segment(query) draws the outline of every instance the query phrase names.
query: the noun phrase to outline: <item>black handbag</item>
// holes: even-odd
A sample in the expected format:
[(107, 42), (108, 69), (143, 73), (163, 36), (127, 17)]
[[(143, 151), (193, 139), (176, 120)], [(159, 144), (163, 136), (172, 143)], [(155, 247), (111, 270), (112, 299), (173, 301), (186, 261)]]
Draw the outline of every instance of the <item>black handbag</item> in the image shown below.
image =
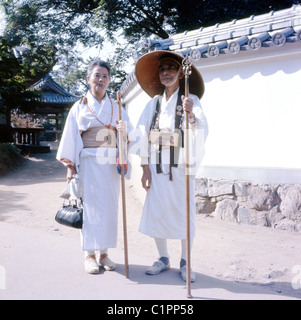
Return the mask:
[(56, 222), (65, 226), (66, 226), (78, 229), (82, 229), (83, 221), (83, 208), (78, 206), (77, 202), (72, 204), (70, 200), (68, 204), (64, 203), (63, 204), (56, 214), (55, 218)]

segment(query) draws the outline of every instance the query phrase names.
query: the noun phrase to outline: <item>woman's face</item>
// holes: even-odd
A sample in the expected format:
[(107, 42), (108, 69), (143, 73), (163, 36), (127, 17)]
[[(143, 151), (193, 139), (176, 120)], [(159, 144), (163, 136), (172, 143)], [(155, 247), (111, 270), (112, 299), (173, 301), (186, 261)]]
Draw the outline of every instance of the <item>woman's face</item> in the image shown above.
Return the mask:
[(179, 76), (179, 64), (178, 64), (172, 59), (165, 59), (160, 63), (159, 70), (159, 76), (161, 84), (168, 87), (174, 85), (178, 86), (181, 76)]
[(110, 80), (109, 71), (104, 67), (96, 66), (92, 71), (91, 75), (88, 77), (87, 75), (87, 80), (90, 86), (92, 94), (95, 96), (101, 96), (103, 97), (110, 82)]

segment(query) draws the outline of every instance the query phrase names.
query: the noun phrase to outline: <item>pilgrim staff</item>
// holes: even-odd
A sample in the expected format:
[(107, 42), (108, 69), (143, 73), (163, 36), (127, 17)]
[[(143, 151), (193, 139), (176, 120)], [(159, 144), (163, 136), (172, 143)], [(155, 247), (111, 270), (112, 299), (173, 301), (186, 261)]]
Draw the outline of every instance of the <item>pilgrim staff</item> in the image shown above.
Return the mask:
[[(190, 176), (189, 167), (189, 113), (187, 110), (185, 113), (185, 144), (184, 142), (185, 150), (185, 164), (186, 186), (186, 245), (187, 257), (186, 261), (187, 265), (186, 272), (187, 298), (191, 298), (191, 253), (190, 247), (191, 249), (190, 232), (190, 189), (189, 174)], [(191, 60), (188, 55), (182, 62), (183, 69), (185, 77), (185, 97), (189, 97), (189, 77), (191, 74)]]
[[(125, 184), (125, 171), (126, 157), (125, 152), (126, 144), (124, 144), (124, 136), (121, 134), (119, 134), (119, 158), (121, 169), (121, 183), (122, 201), (123, 223), (124, 246), (125, 268), (125, 274), (126, 278), (129, 278), (128, 255), (127, 232), (126, 210)], [(121, 98), (120, 91), (118, 91), (117, 94), (118, 111), (118, 115), (119, 121), (122, 121), (121, 102)]]

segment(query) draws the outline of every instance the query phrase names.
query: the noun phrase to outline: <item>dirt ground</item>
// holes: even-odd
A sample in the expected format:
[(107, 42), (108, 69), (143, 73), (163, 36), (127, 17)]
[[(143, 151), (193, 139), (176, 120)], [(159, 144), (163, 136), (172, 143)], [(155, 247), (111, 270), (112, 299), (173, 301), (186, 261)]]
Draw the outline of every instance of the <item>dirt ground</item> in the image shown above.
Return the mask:
[[(267, 228), (226, 222), (197, 215), (197, 230), (192, 253), (192, 267), (197, 272), (220, 280), (246, 282), (253, 286), (259, 286), (280, 295), (286, 295), (296, 298), (301, 298), (301, 234), (290, 233), (286, 231), (275, 230)], [(55, 214), (63, 201), (59, 196), (65, 185), (65, 168), (55, 159), (56, 145), (51, 144), (51, 153), (33, 155), (27, 158), (18, 169), (0, 178), (0, 221), (6, 222), (57, 234), (63, 237), (75, 237), (79, 239), (79, 231), (58, 225), (54, 219)], [(153, 240), (137, 231), (138, 230), (145, 192), (140, 185), (141, 169), (134, 165), (131, 179), (126, 181), (127, 227), (128, 249), (149, 258), (150, 266), (157, 257), (157, 252)], [(169, 240), (169, 246), (172, 267), (178, 267), (180, 259), (180, 240)], [(118, 247), (123, 248), (123, 236), (122, 219), (120, 210)]]

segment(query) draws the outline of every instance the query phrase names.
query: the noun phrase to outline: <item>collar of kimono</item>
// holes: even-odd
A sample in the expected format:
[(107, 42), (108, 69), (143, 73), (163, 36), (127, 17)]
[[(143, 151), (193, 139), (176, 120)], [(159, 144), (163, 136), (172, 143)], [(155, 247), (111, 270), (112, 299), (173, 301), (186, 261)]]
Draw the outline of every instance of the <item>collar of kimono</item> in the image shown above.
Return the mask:
[[(111, 127), (112, 122), (113, 118), (113, 105), (112, 100), (108, 97), (110, 101), (111, 105), (111, 115), (110, 124), (108, 125), (106, 125), (99, 119), (98, 118), (93, 112), (89, 106), (88, 103), (86, 95), (84, 98), (83, 96), (83, 101), (85, 105), (86, 105), (88, 109), (95, 119), (107, 128), (110, 129)], [(82, 103), (82, 100), (81, 101)]]

